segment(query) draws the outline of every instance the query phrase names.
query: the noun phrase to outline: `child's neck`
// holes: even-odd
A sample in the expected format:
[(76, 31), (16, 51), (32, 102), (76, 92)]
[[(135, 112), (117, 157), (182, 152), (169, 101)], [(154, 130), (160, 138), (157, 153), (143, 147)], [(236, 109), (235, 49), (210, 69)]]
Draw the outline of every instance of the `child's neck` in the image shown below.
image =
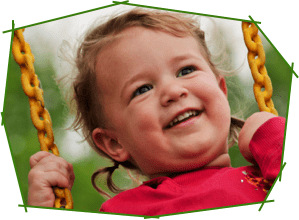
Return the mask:
[(228, 153), (224, 153), (222, 154), (217, 157), (212, 161), (206, 165), (204, 166), (207, 167), (215, 166), (220, 167), (231, 167), (231, 162), (230, 157)]
[[(217, 157), (212, 161), (204, 166), (197, 169), (201, 169), (207, 167), (231, 167), (231, 162), (230, 157), (228, 153), (223, 153)], [(157, 177), (166, 176), (172, 177), (180, 174), (180, 172), (176, 173), (162, 173), (151, 175), (149, 175), (149, 178), (152, 179)], [(191, 172), (192, 170), (191, 171), (187, 171), (187, 172)]]

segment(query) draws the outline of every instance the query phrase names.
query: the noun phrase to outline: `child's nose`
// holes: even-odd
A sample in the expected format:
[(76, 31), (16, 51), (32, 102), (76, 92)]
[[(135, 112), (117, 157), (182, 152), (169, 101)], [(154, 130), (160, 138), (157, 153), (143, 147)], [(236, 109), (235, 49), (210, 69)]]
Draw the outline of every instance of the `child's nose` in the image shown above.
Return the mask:
[(183, 86), (172, 83), (167, 84), (169, 85), (164, 86), (164, 88), (161, 95), (161, 105), (166, 107), (167, 106), (174, 102), (178, 102), (180, 99), (188, 96), (188, 90), (185, 88)]

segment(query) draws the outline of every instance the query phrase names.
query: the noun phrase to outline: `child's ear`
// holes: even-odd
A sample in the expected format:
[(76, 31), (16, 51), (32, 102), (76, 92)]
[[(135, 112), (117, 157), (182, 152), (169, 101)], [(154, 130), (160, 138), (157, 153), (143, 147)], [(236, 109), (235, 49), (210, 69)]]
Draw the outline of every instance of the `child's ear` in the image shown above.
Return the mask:
[(97, 128), (93, 130), (92, 136), (93, 140), (96, 145), (99, 149), (103, 151), (113, 159), (119, 162), (123, 162), (129, 159), (130, 155), (128, 151), (119, 143), (115, 135), (114, 136), (114, 132), (108, 129)]
[(225, 79), (223, 76), (219, 76), (218, 79), (220, 89), (221, 89), (226, 96), (227, 96), (227, 87)]

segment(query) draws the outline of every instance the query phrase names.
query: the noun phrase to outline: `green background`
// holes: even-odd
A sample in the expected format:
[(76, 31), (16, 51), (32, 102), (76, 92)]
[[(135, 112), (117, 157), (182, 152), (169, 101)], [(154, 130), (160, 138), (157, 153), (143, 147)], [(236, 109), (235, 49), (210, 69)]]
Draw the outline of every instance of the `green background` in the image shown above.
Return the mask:
[[(259, 26), (267, 37), (273, 43), (287, 63), (283, 65), (282, 69), (276, 68), (281, 71), (287, 67), (291, 67), (292, 62), (297, 63), (298, 55), (297, 56), (298, 44), (295, 40), (296, 34), (295, 12), (296, 5), (290, 1), (284, 1), (284, 4), (276, 4), (273, 0), (263, 4), (259, 1), (252, 1), (245, 6), (244, 2), (236, 1), (217, 1), (201, 2), (185, 1), (181, 2), (177, 1), (128, 1), (132, 4), (139, 4), (145, 6), (160, 7), (166, 9), (180, 10), (214, 16), (247, 20), (249, 14), (256, 20), (262, 22)], [(268, 199), (275, 199), (275, 202), (264, 205), (262, 211), (258, 211), (260, 204), (247, 205), (233, 208), (223, 208), (218, 210), (199, 212), (195, 212), (188, 214), (188, 218), (209, 217), (222, 217), (226, 214), (230, 219), (239, 218), (281, 218), (288, 213), (288, 215), (295, 211), (298, 195), (298, 180), (296, 166), (295, 162), (298, 151), (296, 138), (298, 118), (295, 113), (298, 108), (296, 93), (298, 93), (298, 80), (291, 74), (292, 83), (291, 86), (290, 106), (286, 136), (284, 160), (287, 164), (282, 173), (282, 181), (277, 181), (275, 187)], [(12, 158), (5, 134), (4, 128), (0, 126), (0, 132), (2, 143), (1, 166), (2, 176), (1, 186), (3, 193), (1, 197), (1, 209), (4, 216), (28, 218), (32, 219), (40, 218), (42, 214), (44, 219), (48, 219), (59, 216), (71, 218), (80, 218), (88, 216), (88, 218), (125, 218), (125, 216), (119, 216), (103, 214), (100, 217), (93, 213), (87, 213), (72, 211), (51, 210), (40, 208), (28, 208), (18, 207), (19, 204), (23, 204), (18, 184), (14, 167), (12, 161), (16, 158)], [(38, 1), (25, 2), (15, 1), (12, 3), (6, 3), (5, 12), (1, 14), (1, 31), (10, 30), (13, 19), (16, 23), (16, 27), (28, 26), (71, 15), (112, 4), (112, 1), (86, 1), (82, 2), (76, 1), (52, 1), (44, 4)], [(5, 83), (9, 80), (6, 74), (10, 69), (8, 66), (11, 33), (1, 34), (1, 66), (2, 70), (1, 83), (1, 94), (3, 94), (0, 99), (4, 101), (5, 87), (9, 86)], [(15, 129), (24, 130), (29, 123), (22, 121), (15, 124)], [(0, 111), (2, 111), (1, 116), (1, 125), (4, 125), (4, 120), (3, 109), (5, 103), (1, 102)], [(274, 76), (278, 81), (285, 79), (279, 73)], [(88, 199), (88, 195), (82, 194), (82, 188), (80, 197)], [(28, 175), (18, 170), (18, 176)], [(295, 64), (295, 72), (299, 71)], [(271, 58), (276, 62), (278, 58)], [(25, 104), (24, 109), (29, 106)], [(60, 126), (58, 121), (56, 126)], [(176, 218), (181, 218), (179, 214)], [(27, 101), (27, 97), (23, 100)]]

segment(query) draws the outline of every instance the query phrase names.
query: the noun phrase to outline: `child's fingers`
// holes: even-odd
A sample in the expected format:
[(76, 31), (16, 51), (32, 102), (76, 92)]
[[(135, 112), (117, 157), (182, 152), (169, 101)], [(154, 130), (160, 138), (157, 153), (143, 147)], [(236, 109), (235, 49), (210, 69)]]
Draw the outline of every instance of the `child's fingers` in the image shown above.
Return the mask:
[(41, 160), (46, 157), (47, 157), (51, 155), (51, 153), (44, 151), (40, 151), (36, 153), (30, 157), (29, 163), (31, 168), (32, 168)]
[[(67, 169), (62, 169), (59, 171), (55, 170), (55, 169), (51, 170), (51, 169), (44, 171), (46, 170), (41, 170), (35, 169), (37, 170), (31, 170), (29, 173), (28, 178), (29, 188), (34, 189), (36, 189), (34, 191), (38, 192), (42, 192), (45, 190), (48, 192), (45, 194), (52, 194), (52, 187), (58, 187), (65, 188), (65, 187), (71, 190), (73, 183), (74, 179), (73, 175), (66, 171), (66, 170)], [(65, 170), (65, 171), (61, 171), (61, 170)]]
[(75, 177), (73, 171), (73, 166), (64, 159), (47, 152), (39, 152), (30, 157), (30, 163), (31, 169), (28, 175), (28, 203), (31, 205), (42, 206), (53, 207), (54, 202), (55, 198), (53, 191), (53, 187), (67, 188), (71, 190)]
[(64, 176), (69, 179), (69, 185), (65, 186), (71, 189), (72, 186), (75, 178), (73, 171), (73, 166), (64, 159), (47, 152), (38, 152), (30, 158), (30, 164), (32, 168), (29, 174), (30, 174), (30, 179), (37, 179), (37, 180), (45, 178), (46, 177), (35, 177), (36, 174), (47, 174), (45, 173), (55, 172)]
[(39, 164), (36, 165), (35, 169), (46, 173), (49, 172), (56, 172), (67, 177), (68, 178), (73, 180), (74, 178), (73, 168), (72, 165), (62, 158), (54, 156), (50, 157), (48, 157), (41, 160)]
[[(46, 173), (58, 173), (63, 176), (68, 180), (68, 184), (61, 185), (57, 185), (57, 186), (61, 187), (68, 187), (71, 191), (72, 186), (74, 182), (75, 176), (73, 170), (73, 166), (65, 160), (62, 158), (55, 158), (55, 159), (51, 161), (52, 158), (46, 158), (50, 161), (47, 161), (47, 167), (42, 170)], [(51, 183), (52, 186), (56, 186), (56, 185), (54, 185)]]
[(48, 184), (52, 186), (56, 186), (61, 188), (65, 188), (70, 186), (70, 181), (71, 183), (69, 176), (64, 175), (59, 173), (58, 175), (55, 171), (51, 172), (48, 172), (46, 173), (47, 177), (45, 180), (48, 182), (44, 184)]
[(54, 171), (49, 171), (51, 172), (41, 172), (33, 173), (29, 179), (28, 200), (28, 204), (34, 206), (38, 206), (53, 207), (54, 203), (55, 197), (53, 189), (54, 186), (60, 187), (62, 188), (69, 187), (70, 183), (70, 179), (66, 176), (61, 174)]

